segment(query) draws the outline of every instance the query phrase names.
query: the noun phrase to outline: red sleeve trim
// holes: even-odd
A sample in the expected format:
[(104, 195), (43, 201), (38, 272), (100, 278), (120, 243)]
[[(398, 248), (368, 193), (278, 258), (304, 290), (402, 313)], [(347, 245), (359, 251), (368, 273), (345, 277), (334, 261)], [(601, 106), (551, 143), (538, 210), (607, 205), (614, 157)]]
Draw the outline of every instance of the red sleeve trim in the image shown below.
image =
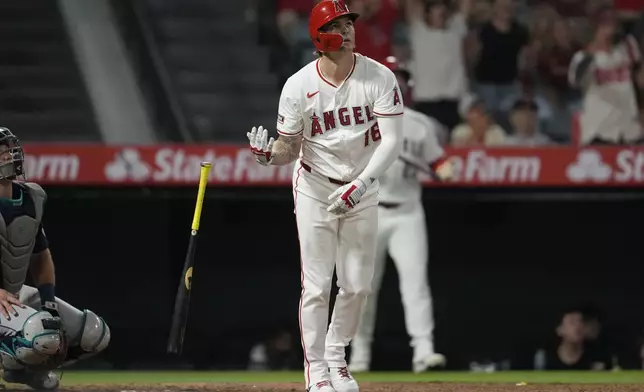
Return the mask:
[(392, 117), (399, 116), (403, 114), (403, 112), (390, 114), (386, 114), (380, 113), (373, 111), (373, 112), (376, 116), (387, 117)]

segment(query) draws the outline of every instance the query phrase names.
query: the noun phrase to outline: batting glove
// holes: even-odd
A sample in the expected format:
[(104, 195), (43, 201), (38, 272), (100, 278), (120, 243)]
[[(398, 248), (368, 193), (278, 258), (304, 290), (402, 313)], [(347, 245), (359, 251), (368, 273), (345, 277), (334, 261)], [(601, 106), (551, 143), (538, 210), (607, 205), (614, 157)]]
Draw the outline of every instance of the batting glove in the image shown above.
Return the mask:
[(252, 151), (256, 158), (256, 162), (264, 166), (270, 165), (273, 158), (272, 155), (272, 148), (274, 141), (272, 137), (268, 140), (268, 131), (261, 126), (259, 128), (253, 127), (251, 132), (246, 133), (250, 143), (251, 152)]
[(347, 212), (360, 202), (361, 197), (365, 194), (367, 187), (365, 183), (359, 179), (357, 179), (352, 182), (339, 188), (328, 197), (328, 200), (335, 200), (327, 209), (327, 211), (336, 214), (342, 214)]

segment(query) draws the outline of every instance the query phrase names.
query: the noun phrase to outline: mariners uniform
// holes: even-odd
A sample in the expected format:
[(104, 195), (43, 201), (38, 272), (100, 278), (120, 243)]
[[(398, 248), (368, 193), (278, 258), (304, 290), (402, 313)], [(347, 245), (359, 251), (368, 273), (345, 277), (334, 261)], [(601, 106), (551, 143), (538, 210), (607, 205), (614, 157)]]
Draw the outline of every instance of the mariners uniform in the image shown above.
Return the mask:
[(7, 128), (0, 128), (0, 144), (3, 149), (0, 153), (4, 157), (0, 164), (0, 181), (12, 188), (12, 198), (0, 198), (0, 268), (2, 289), (18, 297), (25, 308), (14, 306), (16, 313), (7, 317), (0, 315), (0, 363), (4, 371), (3, 377), (5, 381), (26, 384), (36, 389), (53, 390), (58, 387), (58, 376), (49, 370), (92, 356), (106, 348), (110, 340), (110, 329), (103, 320), (90, 310), (82, 311), (55, 297), (52, 303), (41, 301), (41, 290), (24, 284), (33, 257), (48, 250), (48, 242), (42, 226), (42, 220), (47, 195), (37, 183), (9, 182), (22, 174), (23, 152), (14, 135)]

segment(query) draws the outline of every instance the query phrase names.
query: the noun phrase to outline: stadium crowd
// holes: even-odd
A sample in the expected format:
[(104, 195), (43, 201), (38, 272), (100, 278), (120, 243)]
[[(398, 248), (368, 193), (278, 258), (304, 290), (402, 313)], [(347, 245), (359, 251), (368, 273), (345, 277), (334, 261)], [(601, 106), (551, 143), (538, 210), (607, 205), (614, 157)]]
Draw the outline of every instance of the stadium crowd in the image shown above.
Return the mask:
[[(644, 69), (640, 66), (644, 37), (644, 1), (630, 0), (348, 0), (350, 8), (361, 15), (356, 24), (357, 51), (378, 61), (394, 56), (409, 68), (413, 76), (414, 87), (412, 99), (415, 107), (442, 124), (441, 141), (454, 146), (539, 146), (564, 143), (603, 144), (631, 144), (641, 142), (644, 119)], [(274, 48), (278, 71), (284, 79), (315, 57), (308, 33), (308, 14), (316, 0), (275, 0), (274, 20), (277, 39)]]

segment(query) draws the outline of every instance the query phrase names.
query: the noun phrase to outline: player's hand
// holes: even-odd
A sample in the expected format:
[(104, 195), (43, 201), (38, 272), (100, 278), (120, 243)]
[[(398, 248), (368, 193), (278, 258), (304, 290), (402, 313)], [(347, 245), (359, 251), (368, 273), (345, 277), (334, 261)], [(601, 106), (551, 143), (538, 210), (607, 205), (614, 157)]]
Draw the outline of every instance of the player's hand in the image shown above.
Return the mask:
[(15, 310), (14, 305), (22, 308), (26, 308), (19, 300), (16, 296), (6, 291), (7, 290), (0, 289), (0, 312), (7, 320), (11, 320), (11, 315), (16, 316), (18, 315), (18, 312)]
[(333, 203), (327, 208), (327, 211), (336, 214), (342, 214), (347, 212), (360, 202), (361, 197), (365, 194), (367, 187), (365, 183), (359, 179), (357, 179), (348, 184), (340, 187), (327, 198)]
[(251, 152), (252, 151), (256, 158), (256, 162), (264, 166), (270, 165), (272, 160), (272, 149), (274, 141), (272, 137), (268, 140), (268, 131), (261, 126), (259, 128), (253, 127), (251, 132), (246, 133), (250, 143)]

